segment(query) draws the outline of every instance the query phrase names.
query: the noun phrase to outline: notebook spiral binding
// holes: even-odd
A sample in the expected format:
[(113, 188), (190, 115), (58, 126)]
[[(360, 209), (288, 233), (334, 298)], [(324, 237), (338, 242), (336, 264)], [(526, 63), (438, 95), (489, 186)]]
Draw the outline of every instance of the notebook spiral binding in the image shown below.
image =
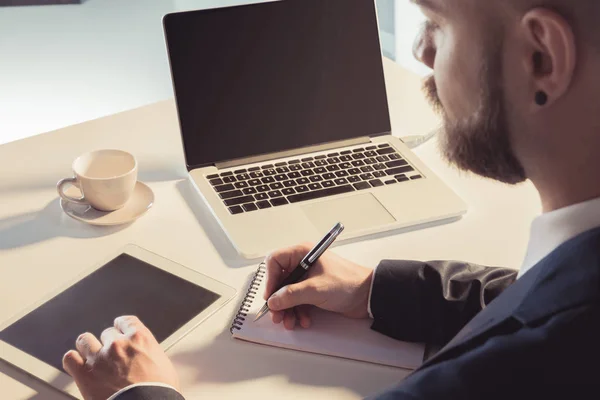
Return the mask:
[(241, 303), (240, 307), (235, 317), (231, 326), (230, 331), (233, 334), (235, 330), (240, 330), (243, 325), (250, 307), (256, 296), (260, 284), (265, 277), (266, 273), (266, 267), (265, 263), (261, 263), (258, 268), (251, 281), (245, 296)]

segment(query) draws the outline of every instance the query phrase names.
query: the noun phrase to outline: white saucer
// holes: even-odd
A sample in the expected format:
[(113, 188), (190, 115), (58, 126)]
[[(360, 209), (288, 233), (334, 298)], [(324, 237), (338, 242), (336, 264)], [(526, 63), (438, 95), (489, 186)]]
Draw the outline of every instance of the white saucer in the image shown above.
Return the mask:
[[(60, 204), (62, 209), (66, 214), (75, 219), (88, 224), (102, 226), (107, 226), (118, 225), (133, 222), (147, 212), (152, 206), (154, 202), (154, 195), (151, 189), (143, 183), (138, 181), (134, 189), (132, 196), (123, 208), (110, 212), (99, 211), (88, 205), (82, 205), (66, 201), (61, 199)], [(68, 196), (79, 197), (82, 195), (78, 188), (71, 186), (65, 192)]]

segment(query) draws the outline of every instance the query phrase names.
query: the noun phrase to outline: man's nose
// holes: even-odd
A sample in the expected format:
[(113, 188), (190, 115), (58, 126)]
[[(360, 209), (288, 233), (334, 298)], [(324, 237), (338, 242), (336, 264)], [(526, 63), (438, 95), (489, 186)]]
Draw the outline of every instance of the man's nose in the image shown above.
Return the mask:
[(413, 44), (413, 56), (419, 61), (428, 67), (432, 69), (434, 68), (435, 59), (436, 51), (432, 43), (430, 38), (425, 34), (425, 28), (417, 36)]

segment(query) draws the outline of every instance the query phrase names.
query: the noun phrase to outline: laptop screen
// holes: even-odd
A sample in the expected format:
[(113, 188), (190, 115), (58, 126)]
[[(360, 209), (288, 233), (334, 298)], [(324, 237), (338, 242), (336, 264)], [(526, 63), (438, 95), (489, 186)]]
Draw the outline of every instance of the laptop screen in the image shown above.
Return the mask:
[(378, 135), (391, 132), (374, 0), (284, 0), (252, 5), (170, 14), (165, 17), (164, 26), (187, 165), (189, 169), (251, 156), (256, 156), (359, 137)]

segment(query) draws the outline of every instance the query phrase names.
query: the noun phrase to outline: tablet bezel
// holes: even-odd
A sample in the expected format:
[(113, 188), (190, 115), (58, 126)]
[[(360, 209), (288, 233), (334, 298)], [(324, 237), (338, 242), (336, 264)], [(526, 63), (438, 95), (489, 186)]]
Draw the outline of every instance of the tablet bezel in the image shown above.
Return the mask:
[[(235, 289), (196, 271), (188, 268), (133, 244), (128, 244), (99, 263), (92, 268), (80, 274), (72, 280), (42, 297), (40, 300), (0, 324), (0, 332), (59, 294), (122, 254), (127, 254), (158, 268), (213, 292), (220, 296), (216, 301), (160, 343), (161, 347), (166, 351), (201, 323), (231, 300), (237, 294)], [(30, 375), (45, 382), (55, 388), (79, 399), (83, 399), (73, 379), (67, 374), (0, 339), (0, 358)]]

